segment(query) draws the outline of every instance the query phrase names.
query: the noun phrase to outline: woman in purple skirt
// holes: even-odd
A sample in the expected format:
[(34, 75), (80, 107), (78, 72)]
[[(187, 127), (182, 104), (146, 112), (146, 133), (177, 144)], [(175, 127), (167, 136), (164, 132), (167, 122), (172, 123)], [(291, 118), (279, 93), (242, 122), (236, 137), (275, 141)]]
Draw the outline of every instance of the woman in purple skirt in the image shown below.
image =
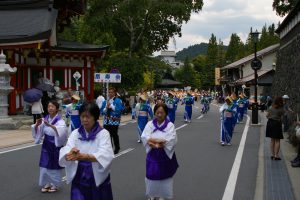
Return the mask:
[(176, 130), (173, 123), (169, 121), (167, 117), (168, 113), (168, 109), (166, 105), (161, 103), (155, 105), (154, 109), (155, 119), (152, 121), (148, 122), (141, 136), (143, 143), (146, 148), (147, 157), (146, 160), (146, 176), (145, 180), (146, 184), (146, 194), (149, 200), (160, 199), (173, 199), (173, 176), (175, 175), (178, 165), (175, 153), (175, 146), (177, 142)]
[(59, 156), (59, 152), (62, 146), (66, 143), (67, 139), (67, 128), (65, 122), (58, 113), (59, 105), (56, 101), (49, 101), (47, 108), (49, 114), (44, 118), (37, 119), (36, 123), (32, 125), (32, 133), (35, 143), (39, 143), (43, 140), (42, 148), (41, 153), (39, 165), (40, 167), (40, 172), (39, 185), (42, 187), (41, 192), (45, 193), (48, 192), (52, 193), (57, 191), (61, 183), (62, 175), (62, 171), (63, 167), (59, 166), (58, 160)]
[(67, 145), (60, 150), (60, 154), (59, 161), (60, 165), (65, 167), (66, 172), (67, 184), (72, 182), (71, 191), (71, 200), (112, 200), (113, 198), (110, 180), (110, 168), (114, 155), (111, 143), (109, 132), (101, 127), (98, 121), (100, 114), (99, 107), (94, 103), (84, 103), (79, 110), (79, 113), (81, 122), (81, 126), (73, 131), (68, 140)]

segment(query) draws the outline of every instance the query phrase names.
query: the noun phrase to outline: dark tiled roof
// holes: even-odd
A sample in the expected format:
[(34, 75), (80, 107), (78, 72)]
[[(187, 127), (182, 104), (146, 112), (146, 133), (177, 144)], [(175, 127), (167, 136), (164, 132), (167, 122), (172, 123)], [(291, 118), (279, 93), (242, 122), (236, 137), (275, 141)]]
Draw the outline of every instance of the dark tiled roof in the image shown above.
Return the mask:
[(0, 0), (0, 10), (9, 10), (24, 9), (41, 8), (49, 7), (48, 6), (51, 0)]
[(300, 0), (298, 0), (298, 2), (292, 11), (290, 11), (290, 12), (285, 18), (278, 28), (277, 27), (276, 33), (278, 33), (279, 34), (289, 23), (297, 14), (300, 10)]
[(99, 45), (85, 44), (77, 42), (65, 41), (61, 40), (60, 42), (59, 40), (57, 46), (53, 47), (53, 50), (64, 51), (97, 51), (106, 50), (110, 47), (107, 45)]
[(46, 40), (50, 38), (51, 32), (56, 20), (57, 16), (57, 10), (53, 9), (49, 10), (47, 6), (46, 8), (27, 9), (13, 10), (1, 10), (0, 15), (0, 43), (14, 43), (19, 42), (41, 40)]
[[(227, 69), (236, 68), (243, 64), (244, 64), (251, 61), (254, 57), (254, 54), (250, 54), (252, 55), (249, 55), (239, 60), (232, 63), (221, 68), (222, 70)], [(275, 50), (276, 52), (279, 47), (279, 44), (275, 44), (275, 45), (270, 46), (257, 52), (257, 57), (264, 56), (274, 52)]]

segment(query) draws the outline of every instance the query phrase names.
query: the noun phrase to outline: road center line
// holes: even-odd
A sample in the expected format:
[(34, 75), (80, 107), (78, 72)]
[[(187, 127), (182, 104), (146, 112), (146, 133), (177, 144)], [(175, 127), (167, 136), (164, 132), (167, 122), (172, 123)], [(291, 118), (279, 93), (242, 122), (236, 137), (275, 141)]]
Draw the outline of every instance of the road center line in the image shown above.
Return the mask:
[(189, 124), (184, 124), (180, 126), (175, 129), (176, 130), (178, 130), (188, 125)]
[(200, 115), (197, 119), (199, 119), (203, 118), (204, 115)]
[(242, 136), (233, 165), (227, 183), (223, 196), (222, 200), (232, 200), (234, 195), (237, 179), (240, 167), (244, 149), (247, 136), (249, 127), (249, 124), (250, 118), (247, 114), (247, 120)]

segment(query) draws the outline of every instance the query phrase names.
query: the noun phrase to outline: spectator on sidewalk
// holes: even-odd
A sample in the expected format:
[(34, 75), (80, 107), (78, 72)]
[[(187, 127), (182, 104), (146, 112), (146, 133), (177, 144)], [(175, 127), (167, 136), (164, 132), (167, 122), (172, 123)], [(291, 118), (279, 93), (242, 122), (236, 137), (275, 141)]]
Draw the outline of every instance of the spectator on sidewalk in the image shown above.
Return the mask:
[(32, 134), (36, 144), (41, 142), (43, 138), (43, 141), (40, 159), (39, 163), (40, 169), (39, 185), (42, 187), (41, 192), (45, 193), (47, 192), (52, 193), (57, 191), (61, 183), (62, 177), (62, 167), (59, 166), (58, 161), (60, 148), (64, 145), (67, 139), (67, 129), (66, 125), (64, 121), (58, 113), (59, 105), (56, 101), (53, 100), (48, 103), (47, 109), (49, 114), (43, 119), (42, 118), (38, 119), (36, 123), (32, 125)]
[(300, 167), (300, 141), (299, 143), (300, 139), (300, 120), (298, 119), (296, 123), (296, 125), (297, 125), (295, 129), (297, 138), (298, 138), (298, 152), (296, 158), (291, 161), (291, 166), (294, 167)]
[[(101, 111), (102, 108), (104, 103), (105, 103), (105, 99), (103, 95), (101, 94), (103, 93), (100, 93), (96, 100), (96, 103)], [(102, 114), (100, 111), (100, 116)]]
[(283, 132), (287, 132), (289, 127), (289, 122), (288, 117), (289, 113), (293, 113), (293, 112), (289, 106), (288, 104), (289, 98), (289, 96), (287, 95), (285, 95), (281, 98), (283, 98), (283, 104), (284, 112), (283, 121), (284, 129), (283, 127)]
[(175, 175), (178, 165), (175, 153), (175, 146), (177, 142), (176, 130), (173, 123), (168, 120), (167, 116), (168, 112), (168, 107), (164, 104), (160, 103), (155, 105), (154, 109), (155, 119), (147, 123), (147, 124), (142, 134), (141, 138), (146, 149), (147, 156), (146, 161), (146, 176), (145, 180), (146, 186), (146, 194), (150, 200), (161, 198), (172, 199), (173, 197), (173, 176)]
[(42, 115), (44, 112), (43, 106), (41, 102), (41, 98), (40, 100), (33, 103), (32, 104), (31, 109), (31, 113), (33, 117), (33, 123), (35, 124), (37, 120), (38, 119), (42, 118)]
[(114, 157), (113, 150), (111, 144), (109, 133), (108, 131), (102, 128), (98, 121), (100, 114), (100, 110), (96, 103), (85, 103), (80, 108), (79, 112), (82, 126), (72, 132), (65, 147), (62, 148), (60, 152), (59, 161), (60, 165), (65, 167), (67, 183), (72, 183), (71, 190), (71, 200), (112, 200), (113, 197), (110, 179), (110, 171), (111, 163)]
[(273, 104), (272, 105), (267, 111), (267, 116), (268, 120), (266, 128), (266, 137), (270, 137), (271, 139), (270, 147), (271, 149), (271, 159), (274, 160), (281, 160), (281, 159), (278, 154), (279, 154), (280, 146), (280, 139), (283, 139), (282, 124), (282, 119), (284, 114), (283, 103), (283, 98), (281, 97), (276, 97)]

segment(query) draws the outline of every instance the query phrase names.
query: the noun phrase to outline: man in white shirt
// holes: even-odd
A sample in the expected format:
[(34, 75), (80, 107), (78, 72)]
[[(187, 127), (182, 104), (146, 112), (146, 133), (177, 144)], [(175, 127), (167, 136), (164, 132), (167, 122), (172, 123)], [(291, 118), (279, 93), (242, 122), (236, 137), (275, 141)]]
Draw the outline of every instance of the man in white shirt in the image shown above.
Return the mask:
[(105, 99), (101, 93), (100, 93), (96, 100), (96, 103), (98, 106), (100, 110), (102, 107), (102, 105), (105, 100)]

